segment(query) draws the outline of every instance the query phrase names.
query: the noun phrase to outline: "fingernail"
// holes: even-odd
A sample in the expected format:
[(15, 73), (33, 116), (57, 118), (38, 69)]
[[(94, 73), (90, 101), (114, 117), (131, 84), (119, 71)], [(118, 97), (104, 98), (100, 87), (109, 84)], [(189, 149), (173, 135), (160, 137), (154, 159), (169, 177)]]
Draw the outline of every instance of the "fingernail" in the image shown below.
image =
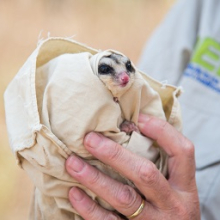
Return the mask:
[(72, 187), (72, 189), (70, 191), (70, 195), (74, 200), (79, 201), (83, 199), (83, 194), (81, 190), (76, 187)]
[(141, 124), (139, 121), (138, 126), (141, 131), (143, 129), (145, 124), (141, 122)]
[(92, 133), (87, 134), (84, 140), (86, 146), (88, 146), (92, 148), (96, 148), (100, 146), (100, 144), (102, 141), (102, 136), (99, 134), (94, 132), (90, 132)]
[(75, 155), (71, 155), (73, 156), (69, 156), (71, 157), (67, 159), (69, 160), (67, 161), (68, 165), (71, 169), (72, 170), (75, 172), (79, 172), (83, 169), (84, 165), (84, 162), (76, 156)]
[(146, 122), (150, 119), (150, 116), (145, 114), (141, 114), (140, 112), (138, 119), (139, 125), (142, 123), (144, 124)]

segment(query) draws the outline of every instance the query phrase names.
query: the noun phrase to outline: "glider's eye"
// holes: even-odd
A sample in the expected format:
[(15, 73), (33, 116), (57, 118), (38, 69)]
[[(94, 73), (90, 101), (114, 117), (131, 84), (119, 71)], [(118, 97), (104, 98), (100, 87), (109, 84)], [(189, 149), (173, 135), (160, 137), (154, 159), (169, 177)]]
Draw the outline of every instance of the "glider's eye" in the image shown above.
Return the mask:
[(133, 68), (130, 61), (129, 60), (126, 64), (127, 71), (132, 72), (133, 70)]
[(112, 70), (112, 66), (111, 68), (110, 66), (105, 64), (101, 64), (98, 69), (99, 74), (110, 74)]

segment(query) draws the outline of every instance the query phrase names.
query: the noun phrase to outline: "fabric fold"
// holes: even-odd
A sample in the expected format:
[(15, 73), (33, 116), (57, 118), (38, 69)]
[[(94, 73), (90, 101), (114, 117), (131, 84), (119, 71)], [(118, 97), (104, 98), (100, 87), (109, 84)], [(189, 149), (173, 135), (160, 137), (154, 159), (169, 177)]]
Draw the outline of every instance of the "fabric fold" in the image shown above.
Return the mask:
[(39, 219), (39, 215), (44, 219), (82, 219), (71, 206), (68, 200), (68, 192), (71, 186), (78, 186), (106, 209), (112, 210), (112, 207), (96, 195), (69, 176), (65, 169), (65, 160), (73, 153), (79, 156), (111, 177), (123, 183), (135, 187), (130, 180), (121, 175), (110, 167), (95, 159), (83, 146), (83, 139), (88, 132), (94, 131), (99, 132), (133, 152), (152, 161), (165, 176), (167, 172), (167, 156), (160, 147), (156, 147), (152, 140), (135, 132), (130, 136), (120, 130), (120, 124), (125, 120), (131, 121), (138, 125), (138, 117), (139, 113), (149, 114), (167, 121), (181, 131), (181, 117), (179, 105), (177, 98), (180, 94), (180, 89), (169, 85), (164, 86), (135, 68), (135, 79), (127, 91), (120, 96), (118, 104), (114, 100), (111, 91), (102, 83), (97, 73), (99, 60), (104, 56), (112, 52), (124, 55), (119, 52), (112, 50), (100, 52), (72, 40), (61, 38), (49, 38), (41, 43), (33, 53), (9, 85), (5, 93), (5, 99), (6, 119), (10, 144), (19, 164), (28, 174), (36, 186), (31, 212), (30, 219)]

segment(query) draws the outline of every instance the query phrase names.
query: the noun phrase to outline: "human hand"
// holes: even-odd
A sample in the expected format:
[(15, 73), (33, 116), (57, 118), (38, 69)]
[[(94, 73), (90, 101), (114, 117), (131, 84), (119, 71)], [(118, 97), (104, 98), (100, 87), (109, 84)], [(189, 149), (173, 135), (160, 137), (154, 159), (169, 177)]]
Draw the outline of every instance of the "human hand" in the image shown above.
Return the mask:
[[(199, 204), (196, 184), (195, 179), (195, 169), (194, 148), (192, 143), (168, 123), (157, 118), (140, 114), (139, 119), (139, 128), (142, 134), (157, 141), (157, 142), (165, 151), (169, 155), (168, 164), (168, 170), (169, 178), (167, 179), (161, 174), (152, 162), (127, 150), (111, 140), (99, 134), (93, 132), (88, 134), (85, 138), (84, 143), (86, 149), (99, 160), (109, 165), (129, 179), (133, 182), (145, 198), (145, 205), (141, 212), (132, 219), (139, 220), (200, 220)], [(118, 182), (107, 176), (81, 159), (75, 156), (70, 156), (66, 162), (66, 169), (72, 177), (91, 190), (110, 204), (120, 213), (125, 216), (130, 216), (137, 211), (142, 202), (142, 197), (131, 187)], [(124, 218), (101, 207), (80, 189), (74, 186), (69, 193), (69, 198), (72, 205), (83, 218), (91, 220), (123, 219)]]

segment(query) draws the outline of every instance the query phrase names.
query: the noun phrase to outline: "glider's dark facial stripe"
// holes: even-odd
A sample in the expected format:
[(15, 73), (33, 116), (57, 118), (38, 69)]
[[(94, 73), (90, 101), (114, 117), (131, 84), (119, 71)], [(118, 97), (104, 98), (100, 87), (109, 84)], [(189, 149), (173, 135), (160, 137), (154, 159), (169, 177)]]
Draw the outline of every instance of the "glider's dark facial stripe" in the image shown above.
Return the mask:
[(116, 64), (120, 64), (120, 61), (119, 61), (117, 56), (119, 56), (119, 55), (115, 56), (117, 55), (111, 54), (111, 55), (107, 57), (111, 59), (114, 61), (115, 61)]

